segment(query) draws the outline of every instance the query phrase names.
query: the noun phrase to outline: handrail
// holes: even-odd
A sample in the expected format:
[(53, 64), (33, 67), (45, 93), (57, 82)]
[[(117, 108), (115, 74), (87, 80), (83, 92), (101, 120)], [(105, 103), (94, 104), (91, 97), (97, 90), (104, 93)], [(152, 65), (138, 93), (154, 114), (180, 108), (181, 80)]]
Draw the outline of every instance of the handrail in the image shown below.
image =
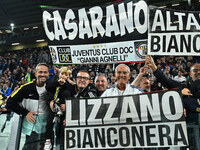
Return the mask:
[(21, 138), (22, 122), (22, 115), (17, 115), (19, 114), (14, 113), (12, 126), (11, 129), (10, 138), (8, 148), (8, 150), (19, 150), (20, 142)]
[[(22, 125), (22, 116), (16, 115), (18, 114), (14, 114), (11, 129), (10, 136), (8, 144), (8, 149), (6, 150), (19, 150), (20, 148), (21, 135)], [(190, 144), (188, 148), (195, 148), (196, 150), (200, 150), (200, 139), (199, 126), (197, 125), (188, 123), (187, 126), (188, 133), (189, 143)], [(41, 142), (37, 140), (30, 143), (31, 144)], [(180, 149), (182, 148), (178, 147), (176, 148)], [(55, 144), (54, 147), (55, 149)], [(5, 138), (4, 136), (3, 138)], [(28, 142), (27, 144), (29, 144)]]

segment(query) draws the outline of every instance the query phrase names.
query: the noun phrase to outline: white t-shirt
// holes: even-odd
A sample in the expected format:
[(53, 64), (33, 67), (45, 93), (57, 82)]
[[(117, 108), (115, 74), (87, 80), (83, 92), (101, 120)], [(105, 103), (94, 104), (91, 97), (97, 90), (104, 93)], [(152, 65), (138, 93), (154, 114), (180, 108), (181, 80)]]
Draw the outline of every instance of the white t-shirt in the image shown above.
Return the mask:
[(123, 91), (119, 90), (117, 87), (117, 86), (112, 87), (106, 90), (101, 96), (102, 97), (118, 96), (123, 95), (130, 95), (143, 93), (143, 91), (141, 89), (129, 84), (126, 84), (126, 89)]
[(47, 112), (48, 111), (47, 100), (45, 100), (45, 97), (47, 93), (45, 86), (47, 85), (45, 85), (41, 87), (36, 86), (37, 91), (39, 95), (39, 99), (38, 110), (39, 114), (43, 114)]
[(186, 81), (186, 78), (183, 76), (179, 77), (178, 75), (176, 76), (172, 79), (178, 82), (182, 82)]

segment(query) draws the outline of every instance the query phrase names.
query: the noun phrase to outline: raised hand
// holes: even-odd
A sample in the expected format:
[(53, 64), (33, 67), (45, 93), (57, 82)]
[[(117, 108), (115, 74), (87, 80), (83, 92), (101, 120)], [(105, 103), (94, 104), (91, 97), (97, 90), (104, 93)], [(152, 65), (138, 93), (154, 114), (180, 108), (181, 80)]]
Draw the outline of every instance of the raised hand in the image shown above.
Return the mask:
[(146, 62), (145, 62), (148, 67), (152, 69), (152, 71), (156, 71), (157, 70), (157, 66), (156, 66), (154, 61), (152, 57), (148, 55), (146, 55)]

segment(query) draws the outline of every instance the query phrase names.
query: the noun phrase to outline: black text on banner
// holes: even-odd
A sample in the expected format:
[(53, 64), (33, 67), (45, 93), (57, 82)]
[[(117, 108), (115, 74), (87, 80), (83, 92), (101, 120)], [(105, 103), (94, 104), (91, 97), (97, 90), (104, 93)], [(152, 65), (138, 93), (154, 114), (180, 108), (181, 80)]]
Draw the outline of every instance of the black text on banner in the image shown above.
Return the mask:
[(199, 12), (180, 11), (164, 9), (158, 8), (150, 7), (150, 12), (148, 40), (148, 54), (151, 55), (187, 55), (185, 56), (192, 55), (196, 55), (194, 56), (200, 55), (200, 24), (199, 20), (200, 16)]

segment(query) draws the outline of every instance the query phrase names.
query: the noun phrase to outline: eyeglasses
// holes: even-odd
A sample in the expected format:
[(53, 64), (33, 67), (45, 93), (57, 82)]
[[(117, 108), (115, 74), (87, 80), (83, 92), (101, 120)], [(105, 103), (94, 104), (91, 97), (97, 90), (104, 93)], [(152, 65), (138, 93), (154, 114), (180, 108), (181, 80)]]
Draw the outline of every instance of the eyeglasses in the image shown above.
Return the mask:
[(87, 77), (77, 76), (77, 78), (81, 80), (81, 79), (85, 80), (89, 80), (89, 78)]
[(200, 71), (200, 69), (192, 69), (193, 72), (197, 72)]

